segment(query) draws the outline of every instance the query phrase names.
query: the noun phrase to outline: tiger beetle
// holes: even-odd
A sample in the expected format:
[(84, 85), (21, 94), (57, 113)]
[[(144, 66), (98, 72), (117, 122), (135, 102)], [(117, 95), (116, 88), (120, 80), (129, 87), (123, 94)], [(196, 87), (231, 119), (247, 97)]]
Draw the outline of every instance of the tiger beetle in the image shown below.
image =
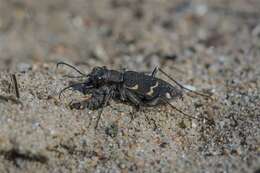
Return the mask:
[[(91, 110), (102, 109), (99, 113), (95, 128), (97, 128), (104, 107), (108, 105), (109, 101), (112, 99), (131, 104), (138, 110), (141, 107), (151, 107), (168, 104), (174, 109), (185, 116), (193, 119), (200, 120), (197, 118), (192, 116), (185, 113), (174, 106), (169, 102), (175, 99), (183, 97), (183, 89), (205, 97), (212, 98), (205, 94), (191, 90), (185, 87), (178, 82), (161, 69), (162, 68), (157, 67), (153, 70), (151, 74), (148, 74), (140, 72), (123, 70), (121, 71), (107, 69), (105, 66), (101, 67), (94, 67), (90, 73), (86, 74), (82, 72), (75, 67), (71, 65), (64, 62), (59, 62), (56, 66), (64, 65), (69, 67), (73, 69), (80, 74), (79, 78), (83, 78), (85, 82), (74, 83), (65, 88), (61, 90), (59, 94), (59, 99), (64, 91), (71, 88), (76, 91), (82, 92), (85, 96), (82, 101), (72, 102), (69, 105), (71, 109), (78, 109), (78, 110), (87, 108)], [(163, 80), (156, 77), (157, 72), (159, 71), (166, 76), (176, 84), (180, 88), (178, 88)], [(72, 75), (67, 77), (73, 77)]]

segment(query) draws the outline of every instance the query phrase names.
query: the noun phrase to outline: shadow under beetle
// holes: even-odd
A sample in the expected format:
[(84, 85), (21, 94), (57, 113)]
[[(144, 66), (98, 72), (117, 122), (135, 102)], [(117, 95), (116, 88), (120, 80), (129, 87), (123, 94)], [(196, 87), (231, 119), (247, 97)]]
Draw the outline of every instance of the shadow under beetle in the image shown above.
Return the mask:
[[(112, 99), (131, 104), (138, 110), (140, 106), (145, 107), (149, 107), (165, 104), (169, 105), (176, 110), (186, 116), (193, 119), (200, 120), (197, 118), (189, 115), (178, 109), (170, 103), (171, 100), (183, 97), (183, 91), (180, 89), (184, 89), (195, 93), (202, 96), (209, 97), (210, 99), (210, 96), (194, 91), (184, 87), (161, 69), (156, 67), (151, 74), (147, 74), (140, 72), (123, 70), (121, 71), (107, 69), (106, 67), (94, 67), (89, 74), (85, 74), (73, 66), (68, 64), (64, 62), (58, 62), (57, 67), (61, 65), (65, 65), (73, 69), (78, 72), (81, 76), (77, 77), (85, 78), (85, 82), (76, 83), (72, 84), (65, 88), (61, 90), (59, 94), (59, 99), (64, 91), (71, 88), (82, 93), (87, 96), (83, 100), (75, 102), (71, 102), (69, 106), (72, 109), (83, 109), (87, 108), (93, 110), (101, 108), (95, 127), (96, 129), (102, 113), (103, 108), (108, 105), (109, 101)], [(158, 70), (165, 75), (181, 88), (178, 88), (163, 80), (156, 77)]]

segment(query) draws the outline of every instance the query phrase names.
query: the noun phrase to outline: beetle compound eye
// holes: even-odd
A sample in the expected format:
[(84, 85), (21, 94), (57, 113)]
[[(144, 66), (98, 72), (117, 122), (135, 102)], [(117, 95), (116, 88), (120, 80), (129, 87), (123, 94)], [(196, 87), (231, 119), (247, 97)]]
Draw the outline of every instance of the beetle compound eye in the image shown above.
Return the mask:
[[(105, 72), (103, 68), (101, 67), (94, 67), (91, 73), (91, 75), (95, 77), (97, 79), (101, 79), (104, 74)], [(99, 78), (100, 76), (101, 78)]]

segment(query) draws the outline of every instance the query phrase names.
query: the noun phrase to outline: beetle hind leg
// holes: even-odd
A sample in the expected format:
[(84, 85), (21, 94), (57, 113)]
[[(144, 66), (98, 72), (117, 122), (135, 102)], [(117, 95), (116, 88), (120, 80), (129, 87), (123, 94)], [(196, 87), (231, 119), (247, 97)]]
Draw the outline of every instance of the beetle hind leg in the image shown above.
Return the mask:
[(138, 105), (133, 105), (132, 107), (132, 111), (130, 113), (130, 118), (131, 118), (129, 122), (130, 124), (136, 117), (137, 119), (137, 117), (136, 113), (140, 111), (140, 106)]
[(155, 67), (151, 74), (152, 77), (155, 77), (159, 70), (159, 69), (158, 65), (157, 67)]

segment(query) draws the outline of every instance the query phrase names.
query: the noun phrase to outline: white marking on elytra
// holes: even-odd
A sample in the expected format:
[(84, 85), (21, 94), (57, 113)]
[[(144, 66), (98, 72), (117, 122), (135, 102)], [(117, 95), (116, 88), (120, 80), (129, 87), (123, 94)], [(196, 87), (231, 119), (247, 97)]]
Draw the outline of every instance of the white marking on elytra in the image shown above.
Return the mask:
[(146, 94), (150, 96), (154, 93), (154, 88), (158, 87), (159, 83), (157, 81), (155, 85), (150, 87), (150, 91), (147, 93)]
[(133, 90), (137, 90), (139, 87), (137, 83), (135, 86), (131, 87), (126, 87)]
[(166, 98), (171, 99), (172, 98), (170, 94), (171, 93), (166, 92), (168, 93), (165, 94)]

